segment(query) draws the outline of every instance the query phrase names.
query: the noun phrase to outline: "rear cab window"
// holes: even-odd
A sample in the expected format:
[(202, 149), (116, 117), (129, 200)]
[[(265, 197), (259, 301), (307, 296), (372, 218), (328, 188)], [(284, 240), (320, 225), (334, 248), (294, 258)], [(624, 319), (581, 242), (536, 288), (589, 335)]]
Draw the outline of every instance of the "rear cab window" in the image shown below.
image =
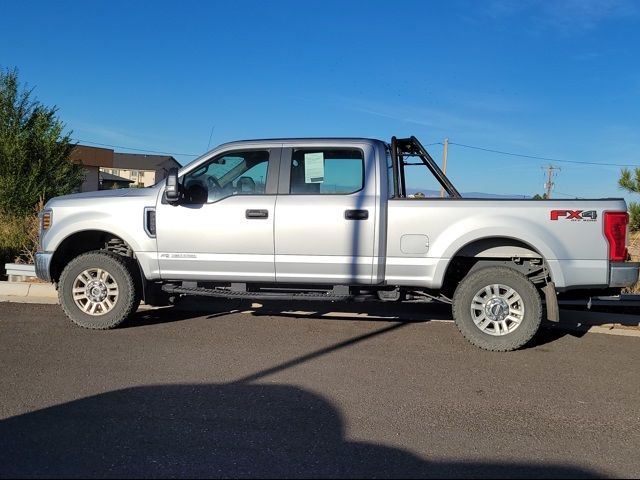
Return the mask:
[(290, 194), (306, 195), (345, 195), (354, 193), (364, 189), (364, 155), (362, 150), (353, 148), (304, 148), (293, 150), (292, 154), (290, 176)]

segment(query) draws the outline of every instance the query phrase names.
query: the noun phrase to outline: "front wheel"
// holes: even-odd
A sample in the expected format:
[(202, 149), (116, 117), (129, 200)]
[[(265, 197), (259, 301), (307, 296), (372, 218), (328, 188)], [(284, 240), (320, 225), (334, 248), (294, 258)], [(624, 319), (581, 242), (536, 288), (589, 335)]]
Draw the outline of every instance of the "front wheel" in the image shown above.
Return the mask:
[(471, 272), (462, 280), (456, 290), (453, 300), (453, 316), (458, 329), (471, 343), (483, 349), (493, 351), (509, 351), (518, 349), (531, 340), (538, 330), (542, 320), (542, 304), (539, 292), (530, 280), (518, 271), (507, 267), (487, 267)]
[(78, 326), (91, 329), (111, 329), (121, 324), (136, 311), (140, 301), (140, 295), (136, 288), (133, 271), (130, 264), (130, 259), (102, 251), (93, 251), (74, 258), (65, 268), (60, 277), (58, 293), (60, 302), (67, 316)]

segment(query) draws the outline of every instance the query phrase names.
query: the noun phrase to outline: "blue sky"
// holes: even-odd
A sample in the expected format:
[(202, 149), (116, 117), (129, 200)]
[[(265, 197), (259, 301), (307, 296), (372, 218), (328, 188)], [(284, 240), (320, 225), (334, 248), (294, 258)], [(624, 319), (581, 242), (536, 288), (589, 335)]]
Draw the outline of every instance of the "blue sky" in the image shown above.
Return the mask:
[[(414, 134), (425, 143), (440, 142), (446, 136), (452, 142), (523, 154), (569, 160), (640, 165), (640, 2), (621, 0), (474, 0), (397, 2), (302, 1), (48, 2), (3, 2), (0, 35), (0, 67), (18, 67), (21, 79), (36, 87), (36, 96), (44, 103), (58, 105), (60, 115), (78, 139), (139, 149), (197, 155), (206, 151), (212, 129), (211, 146), (235, 139), (298, 136), (362, 136), (386, 139)], [(500, 155), (451, 145), (448, 173), (459, 190), (531, 195), (542, 192), (544, 161)], [(633, 199), (615, 186), (621, 167), (552, 162), (559, 167), (554, 196), (623, 196)], [(439, 161), (443, 147), (434, 144), (431, 152)], [(183, 164), (195, 157), (175, 155)]]

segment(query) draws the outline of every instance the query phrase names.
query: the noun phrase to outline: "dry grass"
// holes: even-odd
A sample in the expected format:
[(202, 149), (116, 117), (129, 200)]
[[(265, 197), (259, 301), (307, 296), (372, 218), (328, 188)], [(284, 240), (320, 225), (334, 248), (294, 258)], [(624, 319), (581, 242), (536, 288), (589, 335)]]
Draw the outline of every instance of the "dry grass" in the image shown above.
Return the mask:
[[(31, 215), (19, 216), (0, 212), (0, 275), (5, 273), (4, 265), (7, 263), (33, 263), (38, 240), (39, 228), (39, 223), (37, 213)], [(42, 207), (42, 203), (34, 209), (38, 212)]]
[(19, 255), (23, 247), (27, 241), (27, 231), (25, 218), (0, 212), (0, 273), (4, 273), (4, 264), (14, 262), (15, 258)]
[[(630, 233), (629, 252), (633, 261), (640, 262), (640, 231)], [(628, 289), (628, 292), (635, 293), (640, 293), (640, 282), (634, 286)]]

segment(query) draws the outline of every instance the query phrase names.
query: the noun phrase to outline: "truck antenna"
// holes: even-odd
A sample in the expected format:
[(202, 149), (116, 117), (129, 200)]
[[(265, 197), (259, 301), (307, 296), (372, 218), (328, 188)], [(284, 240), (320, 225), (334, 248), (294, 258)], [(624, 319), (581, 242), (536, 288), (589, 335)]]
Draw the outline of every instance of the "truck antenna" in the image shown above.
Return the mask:
[(215, 127), (215, 125), (213, 125), (211, 129), (209, 138), (206, 151), (207, 150), (208, 151), (210, 147), (212, 137)]

